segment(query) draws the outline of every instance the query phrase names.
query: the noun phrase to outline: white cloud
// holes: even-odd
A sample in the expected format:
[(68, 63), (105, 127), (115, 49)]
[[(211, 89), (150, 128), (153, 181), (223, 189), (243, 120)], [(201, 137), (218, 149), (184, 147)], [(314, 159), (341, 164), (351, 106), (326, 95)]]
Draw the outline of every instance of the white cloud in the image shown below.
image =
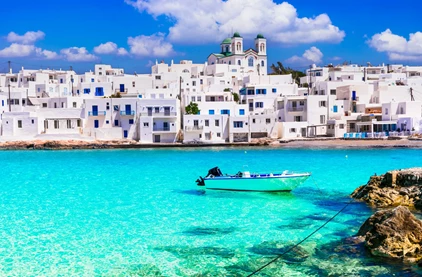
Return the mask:
[(108, 42), (106, 43), (98, 45), (100, 46), (94, 47), (94, 52), (97, 54), (112, 54), (116, 52), (117, 52), (117, 44), (116, 44), (112, 42)]
[(98, 57), (88, 52), (85, 47), (71, 47), (69, 48), (63, 49), (61, 50), (61, 54), (63, 54), (66, 60), (71, 61), (77, 61), (75, 62), (82, 61), (94, 61), (98, 59)]
[(408, 41), (406, 38), (392, 33), (392, 32), (389, 28), (383, 32), (374, 35), (367, 41), (368, 45), (374, 49), (379, 52), (386, 52), (390, 60), (395, 61), (422, 61), (422, 32), (411, 33)]
[(117, 49), (117, 55), (122, 56), (128, 55), (129, 54), (127, 50), (124, 48), (121, 48)]
[(314, 46), (307, 50), (306, 50), (302, 56), (296, 56), (296, 55), (286, 60), (285, 62), (289, 64), (302, 65), (309, 65), (314, 63), (317, 64), (322, 62), (323, 53), (316, 47)]
[(137, 56), (146, 56), (161, 57), (165, 57), (170, 55), (174, 53), (173, 46), (169, 43), (165, 41), (164, 33), (158, 33), (150, 36), (146, 36), (142, 35), (135, 37), (128, 37), (128, 44), (130, 47), (130, 53)]
[(246, 38), (253, 38), (259, 33), (263, 33), (269, 39), (287, 44), (322, 42), (338, 43), (342, 41), (345, 35), (344, 31), (333, 25), (327, 14), (321, 14), (312, 18), (298, 17), (295, 7), (286, 2), (278, 4), (271, 0), (181, 0), (177, 1), (159, 0), (124, 0), (127, 4), (131, 5), (141, 12), (146, 12), (156, 18), (163, 15), (173, 24), (170, 28), (168, 37), (170, 41), (189, 44), (215, 42), (221, 40), (233, 31), (237, 31)]
[(60, 56), (55, 52), (38, 48), (33, 45), (21, 44), (16, 43), (12, 43), (10, 46), (0, 50), (0, 57), (28, 57), (32, 56), (44, 59), (56, 59)]
[(342, 60), (342, 58), (338, 56), (334, 56), (334, 57), (329, 58), (329, 60), (334, 61), (338, 61)]
[(12, 43), (29, 44), (33, 44), (38, 40), (42, 39), (45, 37), (45, 33), (41, 31), (35, 31), (37, 32), (32, 31), (28, 31), (23, 35), (19, 35), (14, 32), (10, 32), (7, 37), (7, 41)]

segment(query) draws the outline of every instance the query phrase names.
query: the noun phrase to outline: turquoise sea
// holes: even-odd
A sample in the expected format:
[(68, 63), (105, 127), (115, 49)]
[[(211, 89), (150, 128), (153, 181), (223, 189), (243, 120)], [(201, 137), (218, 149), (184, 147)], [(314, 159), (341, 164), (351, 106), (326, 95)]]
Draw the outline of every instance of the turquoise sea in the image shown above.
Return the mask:
[[(422, 165), (422, 150), (402, 149), (382, 149), (364, 150), (336, 149), (314, 150), (259, 148), (211, 148), (204, 149), (93, 150), (79, 151), (1, 151), (0, 208), (0, 276), (246, 276), (294, 243), (298, 242), (324, 223), (349, 201), (349, 194), (357, 187), (366, 183), (370, 175), (383, 173), (388, 170)], [(382, 262), (371, 257), (363, 250), (349, 249), (341, 240), (355, 234), (363, 222), (374, 211), (361, 203), (353, 203), (340, 215), (302, 245), (256, 275), (263, 276), (414, 276), (420, 273), (416, 267)], [(195, 180), (213, 166), (219, 166), (224, 173), (234, 173), (246, 169), (252, 172), (280, 171), (285, 170), (313, 172), (312, 178), (291, 193), (262, 193), (202, 191), (196, 187)]]

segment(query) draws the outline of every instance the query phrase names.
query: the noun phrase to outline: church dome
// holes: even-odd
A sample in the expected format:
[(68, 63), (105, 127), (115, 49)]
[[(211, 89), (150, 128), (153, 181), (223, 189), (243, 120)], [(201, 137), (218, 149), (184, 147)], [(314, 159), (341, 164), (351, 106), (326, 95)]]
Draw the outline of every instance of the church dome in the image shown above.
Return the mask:
[(231, 38), (227, 38), (223, 40), (221, 44), (231, 44)]
[(238, 33), (240, 32), (235, 32), (233, 36), (233, 38), (241, 38), (240, 34)]
[(262, 35), (264, 34), (258, 34), (256, 38), (259, 39), (264, 39), (266, 38)]

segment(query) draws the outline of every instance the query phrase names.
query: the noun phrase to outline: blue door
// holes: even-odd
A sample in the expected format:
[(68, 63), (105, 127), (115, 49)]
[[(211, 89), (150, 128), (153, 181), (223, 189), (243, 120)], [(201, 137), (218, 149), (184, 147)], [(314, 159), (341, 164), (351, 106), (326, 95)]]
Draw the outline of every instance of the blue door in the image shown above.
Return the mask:
[(94, 128), (99, 128), (99, 120), (94, 120)]
[(125, 111), (126, 115), (131, 115), (131, 105), (125, 105)]
[(98, 106), (94, 105), (92, 107), (92, 115), (94, 116), (98, 116)]
[(114, 120), (114, 126), (118, 127), (119, 125), (119, 121), (118, 120)]
[(338, 112), (338, 108), (335, 104), (335, 106), (333, 106), (333, 112), (336, 113)]
[(124, 130), (124, 138), (127, 138), (128, 136), (128, 131), (126, 130)]
[(356, 91), (352, 91), (352, 100), (355, 101), (356, 99)]
[(125, 88), (124, 84), (120, 84), (120, 92), (125, 92)]

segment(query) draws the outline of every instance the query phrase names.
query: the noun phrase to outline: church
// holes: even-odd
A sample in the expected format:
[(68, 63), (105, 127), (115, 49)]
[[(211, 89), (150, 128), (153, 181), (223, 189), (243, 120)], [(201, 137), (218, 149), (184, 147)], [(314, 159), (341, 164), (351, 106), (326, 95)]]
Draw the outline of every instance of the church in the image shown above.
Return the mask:
[(232, 38), (226, 38), (221, 44), (221, 53), (214, 53), (209, 55), (208, 60), (208, 65), (217, 64), (225, 64), (239, 67), (240, 72), (251, 74), (255, 73), (259, 75), (266, 75), (267, 73), (266, 39), (262, 34), (258, 34), (254, 41), (255, 43), (255, 49), (250, 48), (244, 51), (244, 44), (243, 39), (238, 32), (235, 32)]

